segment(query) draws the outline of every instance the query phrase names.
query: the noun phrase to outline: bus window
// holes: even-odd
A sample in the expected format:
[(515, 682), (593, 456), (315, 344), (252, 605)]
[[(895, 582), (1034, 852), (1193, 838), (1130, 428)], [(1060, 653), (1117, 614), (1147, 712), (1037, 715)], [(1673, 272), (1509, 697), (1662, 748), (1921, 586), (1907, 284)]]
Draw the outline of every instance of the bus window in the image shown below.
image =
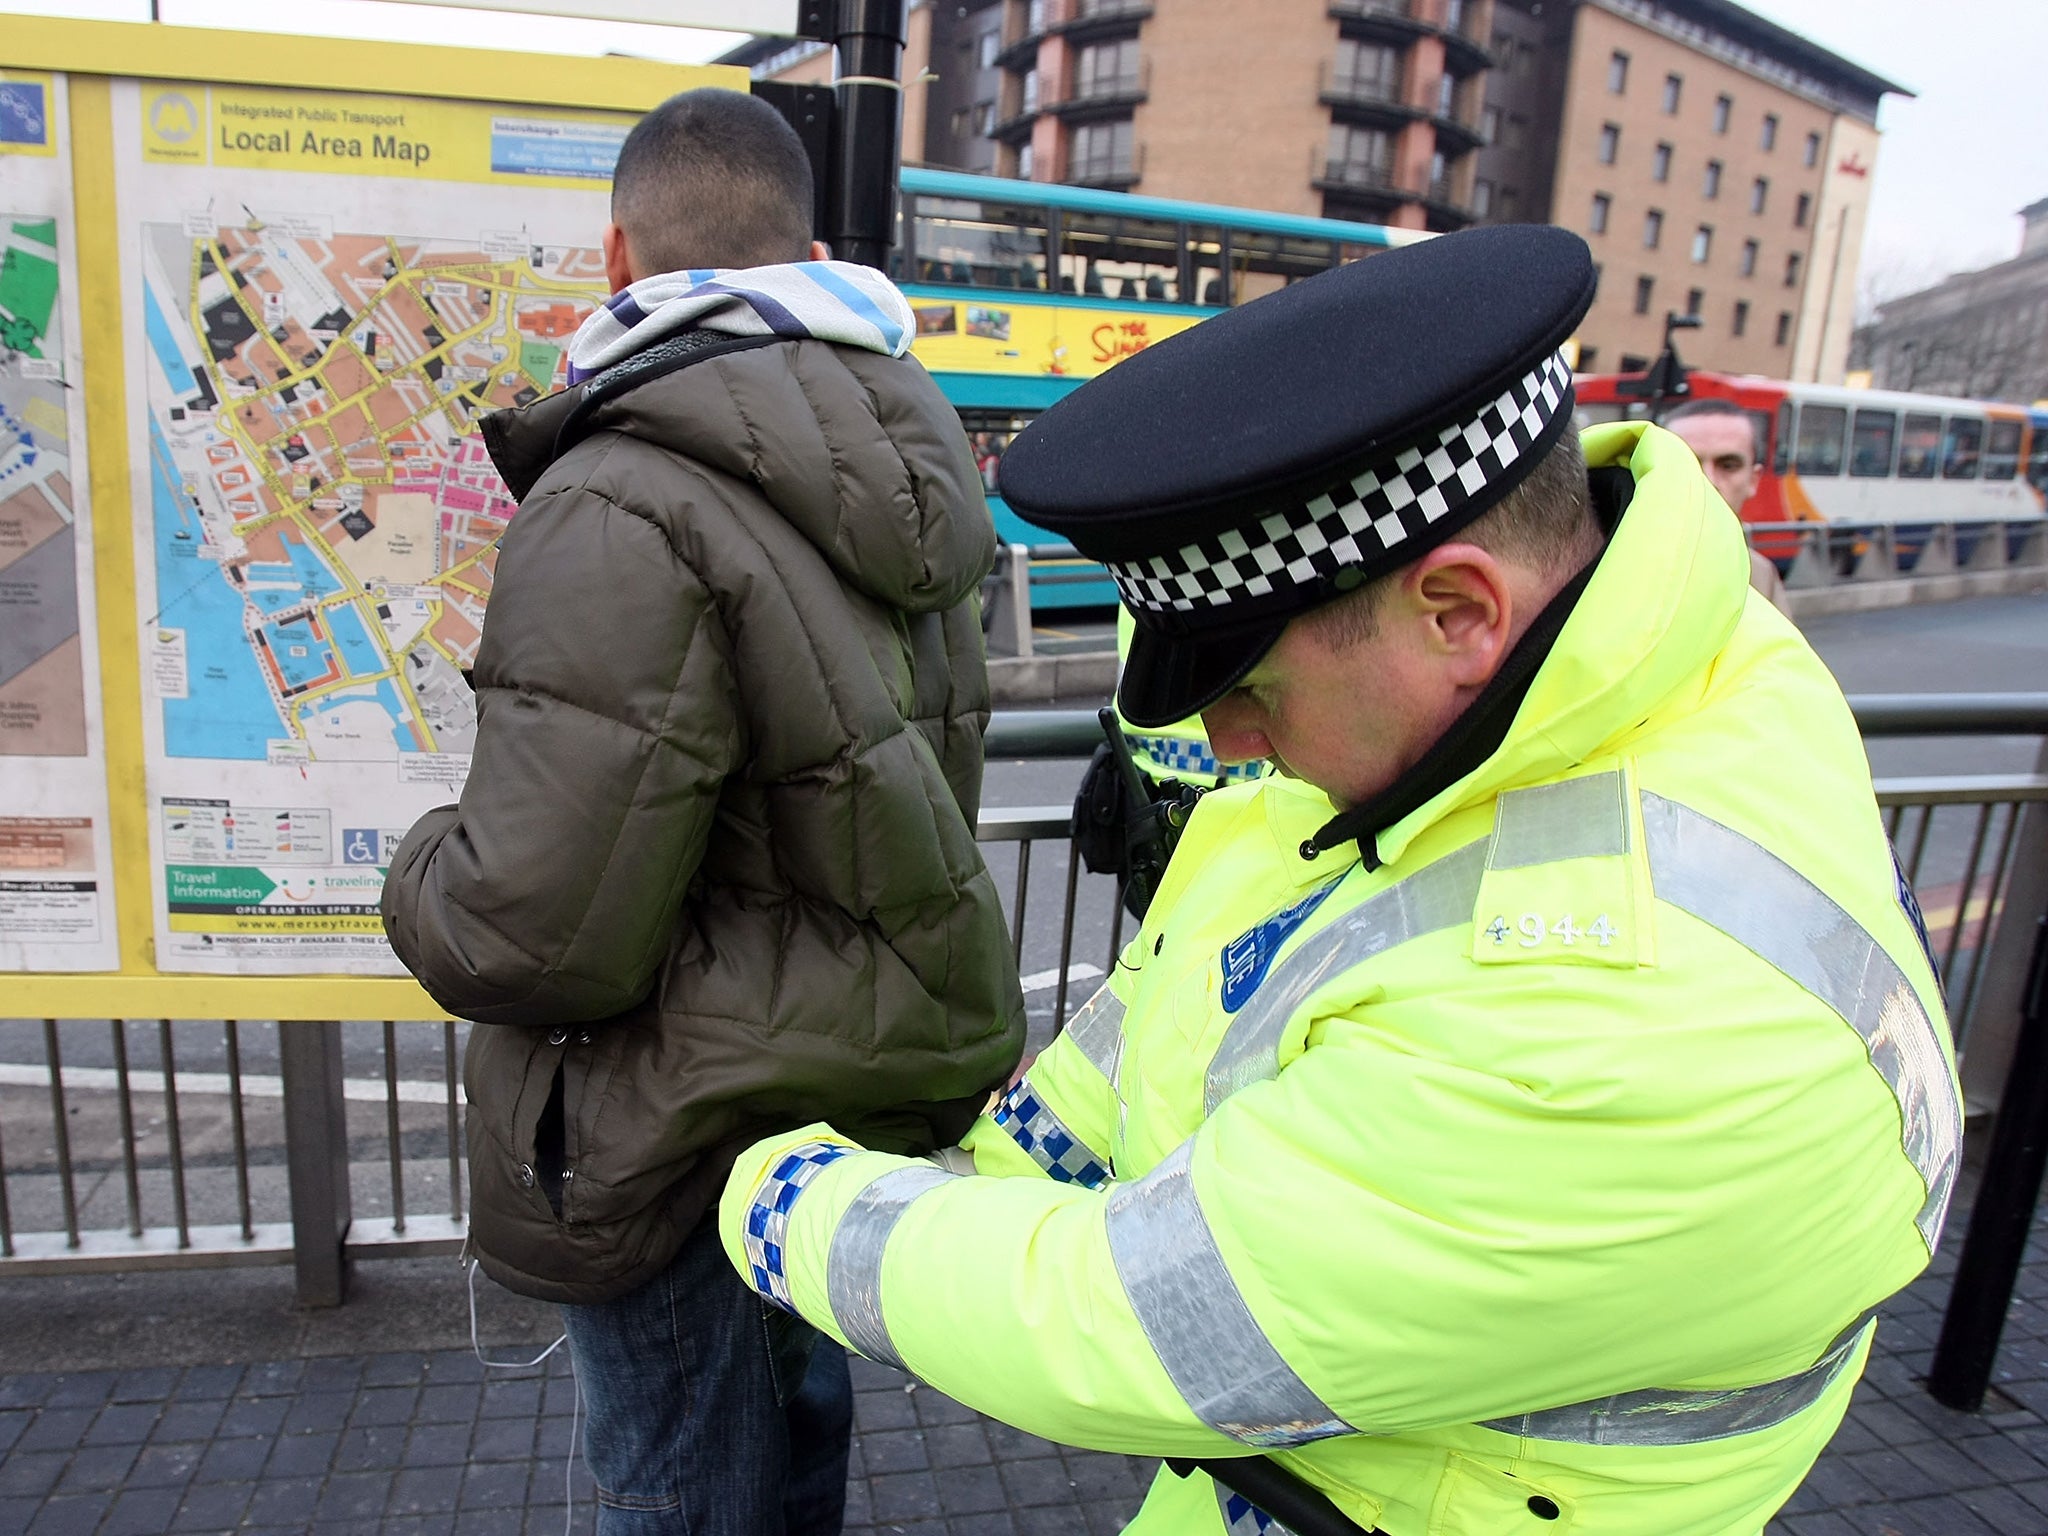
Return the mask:
[(1232, 231), (1230, 243), (1231, 264), (1235, 278), (1233, 303), (1245, 303), (1304, 278), (1329, 269), (1336, 261), (1335, 245), (1328, 241)]
[(1843, 436), (1848, 414), (1845, 407), (1822, 406), (1809, 403), (1802, 405), (1799, 414), (1796, 453), (1796, 470), (1801, 476), (1832, 476), (1840, 474), (1843, 466)]
[(1014, 438), (1034, 419), (1034, 415), (1001, 410), (961, 408), (959, 414), (985, 491), (990, 494), (999, 494), (999, 467), (1001, 458)]
[(1787, 473), (1790, 467), (1795, 409), (1794, 403), (1786, 399), (1777, 407), (1776, 424), (1776, 447), (1772, 462), (1774, 474), (1781, 476)]
[(1770, 413), (1761, 409), (1745, 408), (1744, 413), (1750, 420), (1755, 448), (1755, 459), (1758, 465), (1769, 462), (1770, 454), (1772, 418)]
[(1941, 417), (1933, 414), (1908, 413), (1904, 419), (1897, 473), (1899, 478), (1930, 479), (1935, 475), (1941, 438)]
[(1890, 475), (1897, 430), (1897, 417), (1894, 412), (1858, 409), (1854, 415), (1849, 473), (1854, 477), (1885, 477)]
[(2048, 495), (2048, 424), (2037, 420), (2033, 427), (2032, 443), (2028, 460), (2026, 478), (2035, 489)]
[(1072, 211), (1063, 218), (1059, 266), (1061, 290), (1132, 302), (1173, 301), (1179, 297), (1180, 229), (1176, 224)]
[(982, 200), (918, 196), (913, 227), (911, 257), (916, 282), (1004, 288), (1039, 289), (1045, 287), (1047, 224), (1044, 209)]
[(2018, 470), (2022, 423), (2015, 420), (1998, 420), (1990, 423), (1985, 448), (1983, 464), (1983, 478), (1988, 481), (2013, 480)]
[(1946, 479), (1973, 479), (1977, 477), (1985, 423), (1980, 418), (1950, 417), (1942, 455), (1942, 476)]

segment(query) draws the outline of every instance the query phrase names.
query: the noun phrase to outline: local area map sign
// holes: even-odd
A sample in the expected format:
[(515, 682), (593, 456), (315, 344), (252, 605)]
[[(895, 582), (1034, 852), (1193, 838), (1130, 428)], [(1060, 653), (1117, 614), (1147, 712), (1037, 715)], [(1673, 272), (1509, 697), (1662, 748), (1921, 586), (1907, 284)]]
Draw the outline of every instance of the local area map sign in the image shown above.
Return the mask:
[(384, 868), (413, 819), (458, 794), (477, 729), (469, 683), (502, 536), (516, 508), (477, 435), (478, 417), (562, 387), (566, 341), (604, 291), (599, 250), (612, 163), (631, 118), (333, 93), (144, 83), (115, 88), (116, 140), (128, 147), (120, 187), (129, 329), (138, 584), (160, 969), (396, 972), (377, 913)]
[(0, 970), (103, 970), (116, 964), (106, 786), (100, 730), (84, 422), (75, 349), (77, 292), (63, 78), (0, 70)]

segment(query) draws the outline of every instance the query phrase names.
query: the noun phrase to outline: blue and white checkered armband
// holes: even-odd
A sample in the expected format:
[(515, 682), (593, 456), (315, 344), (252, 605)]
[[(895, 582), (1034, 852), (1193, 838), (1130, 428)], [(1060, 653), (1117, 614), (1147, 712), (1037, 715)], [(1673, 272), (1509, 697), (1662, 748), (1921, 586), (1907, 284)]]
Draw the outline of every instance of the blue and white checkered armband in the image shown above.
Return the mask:
[(1018, 1082), (998, 1104), (992, 1118), (1050, 1177), (1059, 1182), (1075, 1183), (1091, 1189), (1099, 1188), (1111, 1179), (1106, 1160), (1086, 1145), (1041, 1098), (1027, 1076)]
[(783, 1156), (756, 1190), (746, 1218), (743, 1240), (752, 1287), (766, 1300), (792, 1314), (796, 1312), (785, 1268), (784, 1245), (790, 1214), (799, 1196), (825, 1167), (857, 1149), (844, 1144), (815, 1141), (801, 1145)]

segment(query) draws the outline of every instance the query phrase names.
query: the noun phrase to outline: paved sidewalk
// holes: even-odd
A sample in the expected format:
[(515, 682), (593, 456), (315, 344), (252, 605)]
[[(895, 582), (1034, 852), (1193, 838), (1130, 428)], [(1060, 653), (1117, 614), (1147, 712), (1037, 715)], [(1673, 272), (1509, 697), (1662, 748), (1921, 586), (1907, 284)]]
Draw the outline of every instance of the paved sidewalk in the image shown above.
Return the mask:
[[(592, 1490), (582, 1467), (567, 1473), (575, 1391), (562, 1352), (537, 1371), (487, 1373), (467, 1349), (439, 1349), (252, 1363), (0, 1374), (0, 1532), (44, 1536), (152, 1536), (164, 1532), (376, 1533), (380, 1536), (544, 1536), (592, 1530)], [(1771, 1533), (1778, 1536), (2048, 1536), (2048, 1230), (2040, 1221), (2007, 1327), (1997, 1387), (1982, 1416), (1956, 1415), (1928, 1399), (1917, 1378), (1926, 1370), (1968, 1213), (1955, 1212), (1937, 1265), (1884, 1311), (1875, 1355), (1849, 1419)], [(1108, 1536), (1135, 1512), (1151, 1467), (1129, 1459), (1061, 1448), (992, 1422), (887, 1368), (855, 1361), (857, 1439), (849, 1491), (848, 1536)], [(9, 1337), (10, 1291), (0, 1285), (0, 1338)], [(129, 1279), (140, 1304), (150, 1277)], [(519, 1345), (501, 1353), (523, 1359), (535, 1351)]]

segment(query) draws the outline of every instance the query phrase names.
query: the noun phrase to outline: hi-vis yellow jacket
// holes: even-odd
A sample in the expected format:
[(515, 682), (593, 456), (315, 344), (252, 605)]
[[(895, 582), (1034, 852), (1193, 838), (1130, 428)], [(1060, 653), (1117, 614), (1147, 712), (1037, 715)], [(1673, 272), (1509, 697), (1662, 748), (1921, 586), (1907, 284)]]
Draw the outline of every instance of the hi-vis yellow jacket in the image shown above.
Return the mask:
[[(727, 1252), (758, 1288), (849, 1344), (1039, 1436), (1118, 1451), (1213, 1458), (1266, 1450), (1388, 1536), (1752, 1536), (1790, 1494), (1839, 1422), (1868, 1347), (1867, 1312), (1921, 1270), (1937, 1237), (1957, 1165), (1962, 1119), (1938, 988), (1882, 829), (1854, 723), (1835, 684), (1790, 624), (1748, 589), (1742, 539), (1681, 443), (1655, 428), (1623, 423), (1586, 435), (1589, 462), (1630, 466), (1638, 489), (1599, 567), (1494, 756), (1377, 839), (1384, 867), (1368, 872), (1350, 845), (1304, 864), (1297, 847), (1332, 810), (1291, 780), (1266, 779), (1206, 797), (1120, 970), (969, 1140), (978, 1177), (853, 1148), (823, 1125), (749, 1150), (721, 1207)], [(1263, 1518), (1206, 1480), (1162, 1474), (1132, 1531), (1158, 1536), (1256, 1532)]]

